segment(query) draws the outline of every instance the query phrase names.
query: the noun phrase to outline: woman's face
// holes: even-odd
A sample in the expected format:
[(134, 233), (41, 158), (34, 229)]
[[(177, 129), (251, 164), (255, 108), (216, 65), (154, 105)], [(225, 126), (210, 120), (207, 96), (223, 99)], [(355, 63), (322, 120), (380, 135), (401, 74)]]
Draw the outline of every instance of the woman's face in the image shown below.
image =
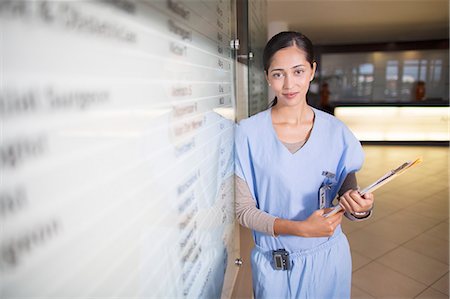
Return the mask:
[(278, 99), (278, 103), (289, 106), (295, 106), (306, 100), (306, 95), (309, 88), (310, 81), (313, 80), (316, 67), (315, 61), (312, 68), (311, 65), (306, 59), (305, 52), (294, 46), (278, 50), (272, 57), (272, 60), (266, 76), (268, 82)]

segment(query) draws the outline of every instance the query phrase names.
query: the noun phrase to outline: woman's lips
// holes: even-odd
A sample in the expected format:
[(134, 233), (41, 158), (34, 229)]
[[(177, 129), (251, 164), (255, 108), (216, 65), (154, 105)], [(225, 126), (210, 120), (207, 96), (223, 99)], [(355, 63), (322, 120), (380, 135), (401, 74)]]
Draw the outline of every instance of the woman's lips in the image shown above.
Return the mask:
[(283, 96), (288, 99), (291, 99), (295, 97), (298, 93), (299, 92), (295, 92), (291, 93), (283, 93)]

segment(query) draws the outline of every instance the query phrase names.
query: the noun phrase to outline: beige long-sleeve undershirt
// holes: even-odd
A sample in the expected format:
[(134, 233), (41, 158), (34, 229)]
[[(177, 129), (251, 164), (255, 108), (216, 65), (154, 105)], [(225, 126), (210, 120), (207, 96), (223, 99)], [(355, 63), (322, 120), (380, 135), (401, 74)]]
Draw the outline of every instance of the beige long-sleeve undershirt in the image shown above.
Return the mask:
[[(251, 229), (271, 235), (275, 237), (274, 228), (273, 228), (276, 217), (261, 210), (256, 207), (256, 202), (253, 198), (246, 182), (235, 174), (236, 197), (235, 206), (236, 216), (240, 224)], [(357, 189), (357, 181), (354, 173), (350, 173), (346, 178), (338, 193), (341, 195), (350, 189)], [(291, 153), (295, 153), (297, 151), (304, 145), (306, 141), (301, 141), (296, 143), (283, 143)], [(355, 217), (349, 213), (345, 213), (345, 216), (352, 221), (359, 221), (364, 220), (370, 217), (371, 213), (366, 217), (361, 219)]]

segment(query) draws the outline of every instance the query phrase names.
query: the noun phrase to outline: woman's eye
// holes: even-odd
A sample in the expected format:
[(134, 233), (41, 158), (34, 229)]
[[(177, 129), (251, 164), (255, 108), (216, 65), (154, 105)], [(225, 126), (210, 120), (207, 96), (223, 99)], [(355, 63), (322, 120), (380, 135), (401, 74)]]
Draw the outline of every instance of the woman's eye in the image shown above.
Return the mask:
[(282, 76), (282, 74), (280, 73), (275, 73), (271, 76), (273, 76), (273, 78), (281, 78)]
[(295, 73), (297, 75), (303, 74), (304, 72), (304, 70), (296, 70)]

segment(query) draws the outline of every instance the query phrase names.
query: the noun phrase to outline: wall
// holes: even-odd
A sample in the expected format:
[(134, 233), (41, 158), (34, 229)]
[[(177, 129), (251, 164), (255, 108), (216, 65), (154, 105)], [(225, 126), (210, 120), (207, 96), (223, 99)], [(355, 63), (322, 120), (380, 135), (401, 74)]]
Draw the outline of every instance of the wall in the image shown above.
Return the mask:
[(138, 1), (117, 0), (92, 2), (24, 1), (1, 1), (0, 6), (1, 66), (0, 114), (1, 120), (0, 168), (1, 172), (0, 207), (2, 232), (0, 237), (1, 297), (84, 298), (91, 297), (169, 297), (216, 298), (231, 290), (222, 287), (225, 281), (232, 284), (236, 274), (234, 259), (237, 254), (233, 199), (233, 128), (235, 116), (234, 61), (229, 43), (234, 31), (233, 1)]

